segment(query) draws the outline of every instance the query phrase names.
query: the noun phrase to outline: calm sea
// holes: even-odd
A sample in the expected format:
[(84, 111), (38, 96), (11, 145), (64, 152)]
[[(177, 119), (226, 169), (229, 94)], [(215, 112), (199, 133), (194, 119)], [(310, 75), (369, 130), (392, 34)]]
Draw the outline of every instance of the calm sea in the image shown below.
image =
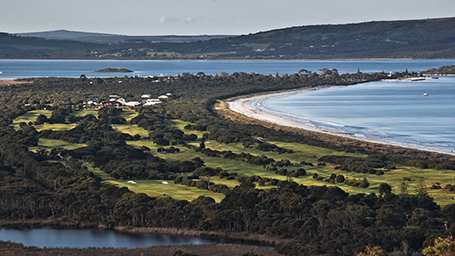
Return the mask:
[(401, 72), (407, 69), (410, 71), (420, 71), (441, 66), (454, 64), (455, 60), (370, 60), (322, 61), (308, 60), (310, 61), (124, 61), (102, 60), (0, 60), (0, 79), (5, 79), (39, 77), (78, 77), (83, 74), (90, 77), (123, 76), (132, 76), (134, 73), (102, 73), (92, 72), (103, 68), (114, 67), (126, 68), (135, 71), (135, 75), (148, 76), (158, 76), (162, 75), (169, 76), (177, 75), (186, 72), (195, 74), (199, 72), (203, 72), (209, 75), (221, 74), (221, 72), (226, 72), (230, 74), (237, 72), (268, 74), (291, 74), (296, 73), (302, 68), (316, 72), (320, 69), (324, 68), (337, 69), (342, 73), (350, 73), (357, 72), (358, 68), (363, 73), (397, 71)]
[[(449, 152), (455, 149), (455, 77), (441, 77), (437, 79), (433, 79), (422, 81), (373, 82), (349, 86), (333, 87), (315, 91), (291, 94), (284, 96), (269, 98), (261, 102), (259, 106), (262, 110), (290, 119), (324, 129), (342, 133), (350, 133), (360, 138), (364, 137), (377, 139), (398, 144)], [(423, 96), (424, 92), (429, 96)]]

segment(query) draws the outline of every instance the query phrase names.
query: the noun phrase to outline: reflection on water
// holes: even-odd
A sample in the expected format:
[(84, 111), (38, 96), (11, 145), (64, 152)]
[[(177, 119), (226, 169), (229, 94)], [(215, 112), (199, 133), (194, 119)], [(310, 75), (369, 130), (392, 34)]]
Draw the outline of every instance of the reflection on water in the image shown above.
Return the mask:
[(140, 248), (152, 246), (165, 245), (198, 244), (225, 243), (241, 243), (241, 241), (236, 241), (217, 238), (209, 238), (161, 234), (136, 234), (116, 231), (112, 230), (94, 229), (59, 229), (42, 228), (38, 229), (28, 229), (24, 230), (12, 229), (0, 229), (0, 240), (21, 243), (27, 246), (31, 246), (53, 248), (57, 247), (62, 248), (66, 247), (71, 248), (103, 247), (124, 248)]

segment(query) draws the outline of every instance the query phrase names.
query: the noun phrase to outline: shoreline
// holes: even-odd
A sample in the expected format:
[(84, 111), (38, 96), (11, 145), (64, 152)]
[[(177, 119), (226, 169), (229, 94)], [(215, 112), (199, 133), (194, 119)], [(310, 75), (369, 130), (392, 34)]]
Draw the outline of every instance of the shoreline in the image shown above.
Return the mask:
[[(17, 249), (26, 251), (30, 250), (47, 252), (39, 255), (55, 254), (56, 251), (60, 255), (68, 254), (75, 255), (111, 255), (122, 251), (123, 255), (128, 255), (135, 251), (144, 252), (150, 252), (146, 255), (175, 255), (178, 251), (182, 251), (199, 255), (218, 255), (218, 251), (223, 251), (225, 256), (229, 252), (235, 251), (237, 255), (241, 255), (251, 252), (261, 255), (277, 256), (282, 254), (278, 252), (277, 246), (281, 246), (292, 241), (289, 239), (275, 238), (257, 234), (251, 234), (247, 232), (205, 231), (186, 229), (172, 228), (149, 227), (118, 226), (110, 230), (119, 232), (134, 234), (162, 234), (174, 236), (188, 236), (221, 240), (210, 243), (198, 244), (162, 244), (136, 248), (98, 247), (72, 247), (68, 248), (52, 247), (41, 247), (26, 245), (20, 242), (0, 241), (0, 245), (13, 246)], [(64, 225), (43, 225), (43, 222), (38, 221), (35, 223), (30, 222), (31, 226), (20, 226), (0, 224), (0, 228), (13, 229), (31, 228), (72, 229), (100, 229), (109, 230), (103, 225), (94, 226), (78, 227)], [(0, 255), (3, 251), (0, 248)], [(88, 251), (91, 253), (83, 253)]]
[(226, 100), (227, 108), (232, 111), (251, 118), (271, 124), (281, 126), (300, 129), (308, 131), (355, 140), (360, 141), (389, 146), (393, 146), (410, 149), (455, 156), (455, 152), (421, 147), (382, 140), (372, 138), (355, 136), (354, 134), (338, 132), (321, 128), (292, 120), (276, 115), (265, 112), (252, 105), (254, 104), (270, 98), (284, 96), (297, 93), (306, 93), (312, 91), (326, 89), (334, 86), (325, 85), (327, 86), (321, 86), (276, 92), (268, 93), (257, 95), (247, 95)]
[(453, 58), (411, 58), (413, 57), (405, 58), (318, 58), (268, 58), (243, 58), (208, 58), (204, 59), (196, 58), (183, 58), (143, 59), (122, 59), (108, 58), (104, 59), (90, 58), (59, 58), (61, 59), (53, 58), (38, 58), (34, 59), (26, 58), (22, 59), (0, 58), (0, 60), (5, 60), (9, 61), (22, 60), (33, 61), (37, 60), (50, 61), (255, 61), (259, 62), (264, 61), (378, 61), (401, 60), (453, 60)]

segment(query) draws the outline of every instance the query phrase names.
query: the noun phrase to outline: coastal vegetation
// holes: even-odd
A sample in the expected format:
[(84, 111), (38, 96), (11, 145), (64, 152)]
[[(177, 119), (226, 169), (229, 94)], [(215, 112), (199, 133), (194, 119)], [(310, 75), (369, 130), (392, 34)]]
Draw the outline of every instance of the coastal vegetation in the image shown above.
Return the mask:
[(455, 65), (449, 65), (447, 66), (443, 66), (438, 68), (434, 68), (423, 72), (423, 74), (432, 75), (455, 75)]
[[(452, 36), (455, 32), (455, 18), (432, 19), (399, 21), (379, 21), (354, 24), (334, 25), (299, 26), (238, 36), (208, 36), (200, 38), (160, 38), (146, 37), (134, 39), (129, 39), (118, 35), (110, 38), (90, 35), (73, 35), (61, 37), (54, 37), (44, 34), (26, 34), (27, 37), (0, 33), (0, 58), (7, 59), (145, 59), (331, 59), (376, 58), (455, 58), (455, 50)], [(27, 36), (43, 36), (50, 39)]]
[[(139, 78), (48, 78), (26, 79), (29, 83), (0, 88), (0, 181), (0, 224), (4, 227), (24, 227), (36, 225), (53, 225), (77, 227), (136, 228), (159, 228), (213, 232), (220, 236), (234, 234), (241, 238), (254, 237), (274, 245), (279, 252), (289, 255), (352, 255), (366, 251), (366, 246), (379, 246), (386, 252), (405, 253), (418, 252), (432, 244), (437, 237), (446, 237), (455, 230), (455, 206), (452, 202), (455, 161), (454, 156), (353, 140), (289, 128), (273, 126), (252, 120), (223, 108), (223, 100), (238, 96), (331, 84), (333, 86), (419, 75), (407, 72), (390, 74), (381, 73), (323, 74), (303, 73), (277, 76), (240, 73), (213, 75), (183, 73), (175, 77)], [(107, 101), (111, 94), (123, 95), (127, 100), (135, 100), (145, 93), (160, 95), (170, 91), (174, 97), (157, 105), (128, 108), (102, 107), (83, 104), (88, 97)]]

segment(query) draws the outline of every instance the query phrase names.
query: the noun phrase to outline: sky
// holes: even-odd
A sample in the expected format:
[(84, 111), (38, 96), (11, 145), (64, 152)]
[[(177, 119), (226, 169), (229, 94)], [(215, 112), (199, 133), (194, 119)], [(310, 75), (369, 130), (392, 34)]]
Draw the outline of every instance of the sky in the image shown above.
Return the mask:
[(63, 29), (77, 31), (132, 35), (233, 35), (246, 34), (293, 26), (325, 24), (341, 24), (374, 21), (419, 19), (449, 17), (455, 17), (455, 0), (272, 0), (119, 0), (0, 0), (0, 31), (10, 33), (33, 32)]

